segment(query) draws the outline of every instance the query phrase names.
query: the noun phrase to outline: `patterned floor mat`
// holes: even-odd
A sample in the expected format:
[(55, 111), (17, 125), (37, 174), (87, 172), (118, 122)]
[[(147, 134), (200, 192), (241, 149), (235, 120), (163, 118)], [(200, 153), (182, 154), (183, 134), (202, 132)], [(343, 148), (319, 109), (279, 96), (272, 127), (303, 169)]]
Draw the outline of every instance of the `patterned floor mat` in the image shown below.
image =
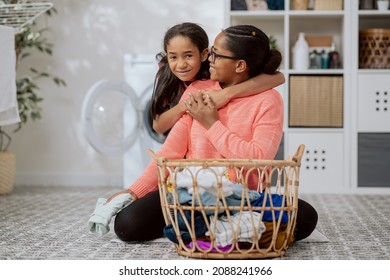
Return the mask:
[[(159, 239), (151, 242), (135, 243), (125, 243), (118, 240), (112, 231), (102, 237), (89, 232), (86, 225), (89, 216), (92, 212), (98, 197), (107, 197), (119, 189), (95, 187), (15, 187), (11, 195), (0, 196), (0, 259), (23, 260), (41, 259), (48, 260), (117, 260), (140, 259), (184, 259), (175, 252), (172, 244), (163, 239)], [(297, 242), (290, 247), (283, 259), (317, 259), (330, 260), (334, 259), (349, 260), (362, 259), (367, 260), (390, 259), (390, 196), (378, 195), (336, 195), (306, 194), (301, 197), (311, 203), (317, 210), (319, 214), (319, 221), (316, 234), (305, 240)]]

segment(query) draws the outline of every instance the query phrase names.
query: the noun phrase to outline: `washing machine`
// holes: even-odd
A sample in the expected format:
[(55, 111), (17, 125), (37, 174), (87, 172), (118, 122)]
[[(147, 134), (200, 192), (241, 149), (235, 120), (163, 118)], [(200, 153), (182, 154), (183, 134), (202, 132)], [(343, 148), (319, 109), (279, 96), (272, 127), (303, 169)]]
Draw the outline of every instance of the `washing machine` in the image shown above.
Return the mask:
[(151, 160), (150, 156), (147, 153), (147, 149), (152, 148), (155, 152), (159, 150), (165, 139), (164, 135), (156, 133), (152, 128), (152, 121), (149, 114), (150, 103), (154, 84), (154, 80), (158, 69), (158, 65), (154, 55), (138, 55), (126, 54), (124, 57), (124, 80), (101, 80), (95, 83), (88, 91), (84, 99), (82, 108), (81, 119), (83, 132), (90, 145), (98, 152), (106, 156), (119, 156), (123, 157), (123, 187), (128, 188), (143, 172)]

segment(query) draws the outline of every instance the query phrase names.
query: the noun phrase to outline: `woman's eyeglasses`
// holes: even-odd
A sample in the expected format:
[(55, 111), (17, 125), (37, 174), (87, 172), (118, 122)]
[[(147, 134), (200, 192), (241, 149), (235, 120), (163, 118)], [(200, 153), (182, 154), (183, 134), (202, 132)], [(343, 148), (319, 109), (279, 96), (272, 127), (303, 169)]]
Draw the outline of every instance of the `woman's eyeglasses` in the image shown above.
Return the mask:
[(218, 54), (214, 52), (214, 47), (211, 47), (209, 56), (210, 56), (212, 63), (215, 63), (216, 58), (223, 58), (227, 59), (238, 60), (238, 58), (233, 56), (229, 56)]

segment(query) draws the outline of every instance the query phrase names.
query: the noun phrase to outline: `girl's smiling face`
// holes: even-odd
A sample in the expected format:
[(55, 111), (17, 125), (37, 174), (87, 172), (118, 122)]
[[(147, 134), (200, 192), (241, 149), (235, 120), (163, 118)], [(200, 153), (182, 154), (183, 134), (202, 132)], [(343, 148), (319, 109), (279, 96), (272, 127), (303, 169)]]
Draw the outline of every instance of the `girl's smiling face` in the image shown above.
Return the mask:
[(174, 36), (169, 42), (167, 46), (167, 55), (169, 67), (173, 74), (181, 80), (185, 82), (191, 82), (195, 80), (197, 75), (200, 70), (202, 62), (206, 60), (208, 56), (208, 48), (200, 52), (196, 45), (191, 42), (189, 38), (182, 36)]

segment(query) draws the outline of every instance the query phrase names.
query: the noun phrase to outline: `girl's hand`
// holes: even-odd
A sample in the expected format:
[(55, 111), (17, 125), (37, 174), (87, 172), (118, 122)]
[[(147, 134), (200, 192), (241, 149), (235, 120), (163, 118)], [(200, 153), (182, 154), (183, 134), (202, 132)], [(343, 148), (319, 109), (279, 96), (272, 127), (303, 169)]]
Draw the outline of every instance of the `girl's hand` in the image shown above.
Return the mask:
[(191, 94), (189, 98), (187, 99), (185, 103), (187, 107), (187, 112), (205, 128), (208, 129), (219, 119), (218, 117), (217, 108), (213, 100), (209, 96), (202, 93), (203, 92), (199, 92), (195, 94)]
[(212, 99), (217, 109), (224, 107), (230, 100), (226, 94), (224, 94), (224, 90), (223, 89), (221, 90), (216, 90), (202, 91), (202, 92), (204, 99), (205, 100), (207, 96)]

